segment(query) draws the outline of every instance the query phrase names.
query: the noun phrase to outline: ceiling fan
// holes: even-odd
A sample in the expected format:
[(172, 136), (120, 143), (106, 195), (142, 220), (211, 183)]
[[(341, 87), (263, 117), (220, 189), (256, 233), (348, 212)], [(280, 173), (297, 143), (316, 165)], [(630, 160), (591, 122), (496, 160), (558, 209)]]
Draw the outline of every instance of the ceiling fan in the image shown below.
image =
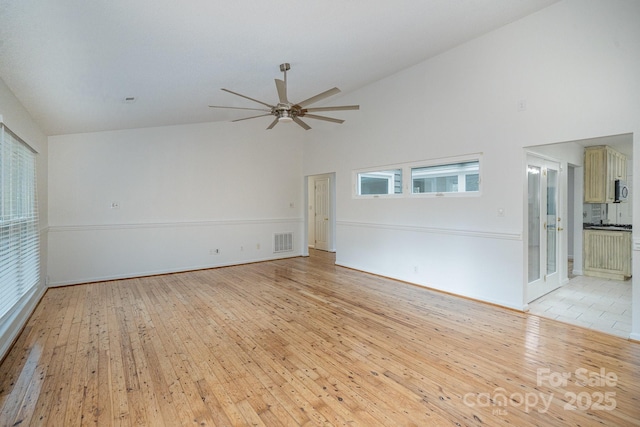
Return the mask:
[(284, 80), (275, 79), (276, 88), (278, 93), (279, 101), (275, 106), (224, 88), (222, 90), (230, 93), (250, 100), (263, 105), (269, 108), (249, 108), (218, 106), (210, 105), (211, 108), (220, 108), (261, 111), (265, 112), (264, 114), (233, 120), (233, 122), (268, 116), (275, 116), (274, 120), (266, 129), (271, 129), (280, 122), (294, 122), (306, 130), (312, 129), (311, 127), (301, 120), (301, 117), (338, 123), (343, 123), (344, 120), (313, 114), (311, 113), (326, 111), (358, 110), (360, 105), (337, 106), (306, 108), (310, 105), (340, 92), (337, 87), (327, 90), (312, 97), (297, 103), (290, 102), (287, 97), (287, 71), (291, 68), (289, 63), (280, 64), (280, 69), (284, 74)]

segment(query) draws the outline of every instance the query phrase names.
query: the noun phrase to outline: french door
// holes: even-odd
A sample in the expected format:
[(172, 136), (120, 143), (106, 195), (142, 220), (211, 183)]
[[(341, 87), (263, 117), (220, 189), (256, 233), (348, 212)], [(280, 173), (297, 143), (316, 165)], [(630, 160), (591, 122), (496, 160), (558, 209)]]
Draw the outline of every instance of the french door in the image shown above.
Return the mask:
[(559, 206), (559, 195), (560, 167), (558, 163), (528, 155), (527, 159), (528, 235), (528, 282), (526, 290), (526, 300), (530, 302), (555, 289), (560, 286), (560, 241), (559, 234), (562, 230)]

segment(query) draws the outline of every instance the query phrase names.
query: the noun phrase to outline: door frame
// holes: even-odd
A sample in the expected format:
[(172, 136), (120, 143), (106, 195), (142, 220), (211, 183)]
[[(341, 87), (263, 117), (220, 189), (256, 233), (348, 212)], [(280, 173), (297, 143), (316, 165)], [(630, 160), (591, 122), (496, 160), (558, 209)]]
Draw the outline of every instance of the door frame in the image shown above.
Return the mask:
[(303, 235), (302, 256), (309, 256), (309, 237), (311, 233), (309, 230), (311, 226), (315, 227), (314, 220), (315, 206), (315, 194), (311, 190), (311, 185), (318, 179), (329, 178), (329, 203), (328, 242), (328, 252), (336, 252), (336, 172), (330, 172), (327, 173), (304, 176), (304, 197), (305, 203), (304, 216)]

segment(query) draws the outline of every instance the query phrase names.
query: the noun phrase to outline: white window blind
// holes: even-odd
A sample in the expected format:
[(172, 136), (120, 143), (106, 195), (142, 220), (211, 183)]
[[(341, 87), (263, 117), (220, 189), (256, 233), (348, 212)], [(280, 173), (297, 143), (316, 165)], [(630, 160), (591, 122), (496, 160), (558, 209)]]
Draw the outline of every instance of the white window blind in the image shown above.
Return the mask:
[(18, 302), (39, 282), (39, 232), (36, 191), (36, 153), (0, 122), (0, 285), (0, 322), (4, 320)]

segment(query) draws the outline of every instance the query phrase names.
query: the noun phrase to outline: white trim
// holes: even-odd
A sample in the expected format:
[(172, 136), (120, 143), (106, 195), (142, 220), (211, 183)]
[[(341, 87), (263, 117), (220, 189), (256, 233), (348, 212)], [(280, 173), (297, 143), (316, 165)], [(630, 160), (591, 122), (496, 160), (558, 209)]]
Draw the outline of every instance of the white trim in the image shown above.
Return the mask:
[[(267, 219), (193, 221), (156, 223), (84, 225), (48, 226), (50, 245), (60, 237), (64, 240), (69, 236), (80, 235), (82, 243), (86, 244), (87, 240), (82, 238), (82, 233), (87, 233), (101, 240), (106, 235), (107, 241), (114, 232), (127, 235), (131, 233), (155, 234), (174, 233), (191, 235), (200, 234), (215, 233), (219, 230), (227, 230), (232, 233), (237, 229), (246, 228), (267, 229), (272, 230), (285, 228), (289, 230), (294, 229), (294, 234), (303, 220), (300, 218), (277, 218)], [(213, 268), (279, 259), (294, 256), (299, 256), (299, 250), (285, 254), (277, 254), (257, 253), (250, 255), (205, 259), (199, 258), (186, 258), (176, 264), (165, 265), (153, 262), (143, 267), (115, 271), (108, 269), (86, 271), (69, 275), (65, 273), (55, 274), (49, 271), (50, 279), (48, 286), (53, 287), (147, 276)]]
[(62, 281), (49, 283), (48, 288), (55, 287), (84, 284), (116, 280), (124, 280), (134, 278), (177, 273), (200, 270), (224, 267), (248, 264), (267, 261), (298, 257), (303, 255), (297, 254), (292, 254), (285, 256), (277, 256), (280, 254), (274, 254), (274, 256), (224, 263), (195, 265), (171, 269), (166, 269), (152, 270), (140, 272), (117, 275), (113, 275), (86, 277), (71, 281)]
[(232, 220), (200, 221), (150, 223), (107, 224), (81, 225), (65, 225), (61, 226), (49, 225), (47, 228), (50, 233), (62, 232), (76, 232), (102, 230), (133, 229), (158, 228), (201, 227), (210, 227), (236, 225), (240, 226), (247, 225), (268, 224), (293, 223), (302, 223), (304, 218), (279, 218), (275, 219), (264, 219)]
[(378, 275), (384, 277), (422, 287), (431, 291), (455, 296), (480, 302), (488, 303), (522, 312), (526, 311), (528, 308), (526, 305), (518, 306), (511, 304), (505, 301), (492, 298), (481, 297), (481, 296), (470, 294), (462, 294), (456, 293), (428, 284), (411, 281), (401, 278), (390, 276), (382, 271), (366, 269), (355, 264), (344, 263), (336, 261), (336, 265), (370, 274)]
[(518, 233), (507, 233), (476, 230), (470, 230), (445, 228), (414, 226), (390, 224), (356, 222), (344, 221), (337, 221), (336, 224), (340, 226), (366, 228), (385, 229), (398, 231), (402, 231), (426, 233), (454, 235), (478, 238), (485, 238), (505, 240), (522, 240), (522, 234)]

